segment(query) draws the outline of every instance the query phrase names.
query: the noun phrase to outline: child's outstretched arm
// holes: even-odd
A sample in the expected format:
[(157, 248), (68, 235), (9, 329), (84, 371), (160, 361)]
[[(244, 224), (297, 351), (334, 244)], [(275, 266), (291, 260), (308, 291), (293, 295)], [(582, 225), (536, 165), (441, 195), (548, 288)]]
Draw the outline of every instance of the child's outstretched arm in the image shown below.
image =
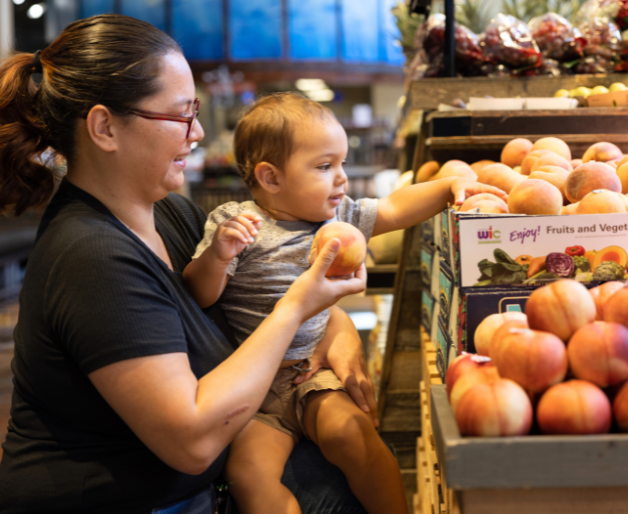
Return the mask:
[(379, 200), (377, 216), (373, 232), (373, 236), (397, 230), (409, 228), (430, 218), (445, 209), (448, 203), (462, 204), (466, 198), (481, 193), (491, 193), (507, 201), (507, 195), (500, 189), (463, 178), (455, 177), (449, 177), (425, 183), (416, 184), (399, 189), (387, 197)]
[(188, 264), (183, 273), (183, 277), (194, 299), (202, 309), (212, 305), (218, 300), (225, 288), (229, 278), (227, 271), (231, 262), (248, 244), (253, 242), (258, 230), (261, 219), (257, 215), (250, 213), (243, 214), (230, 218), (218, 225), (212, 239), (211, 245), (207, 247), (199, 257)]

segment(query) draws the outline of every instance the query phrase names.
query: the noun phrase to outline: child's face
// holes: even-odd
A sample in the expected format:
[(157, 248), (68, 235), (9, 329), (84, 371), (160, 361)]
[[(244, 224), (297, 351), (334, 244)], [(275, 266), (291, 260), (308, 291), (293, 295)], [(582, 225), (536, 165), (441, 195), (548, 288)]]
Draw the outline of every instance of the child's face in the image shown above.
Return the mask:
[(299, 219), (314, 222), (325, 221), (334, 217), (338, 206), (347, 192), (347, 176), (342, 168), (347, 154), (347, 136), (341, 125), (336, 120), (318, 121), (302, 124), (295, 133), (294, 151), (288, 160), (282, 175), (281, 191), (277, 200), (282, 205), (281, 210)]

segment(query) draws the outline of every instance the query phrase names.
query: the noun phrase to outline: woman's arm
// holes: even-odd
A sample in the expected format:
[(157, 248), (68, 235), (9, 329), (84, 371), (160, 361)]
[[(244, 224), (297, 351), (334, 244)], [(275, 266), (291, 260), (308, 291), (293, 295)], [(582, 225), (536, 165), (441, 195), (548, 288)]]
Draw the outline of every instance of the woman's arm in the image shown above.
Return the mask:
[(374, 388), (373, 384), (368, 372), (361, 339), (350, 317), (340, 308), (332, 305), (330, 319), (324, 336), (318, 345), (311, 359), (312, 370), (297, 377), (295, 383), (302, 383), (311, 377), (320, 368), (331, 368), (341, 381), (356, 404), (363, 410), (371, 415), (375, 426), (379, 426)]
[(507, 195), (499, 189), (463, 178), (449, 177), (425, 183), (416, 184), (399, 189), (378, 202), (378, 212), (372, 236), (378, 235), (396, 230), (405, 229), (427, 220), (445, 209), (448, 203), (462, 204), (466, 198), (481, 193), (492, 193), (507, 201)]
[(261, 405), (285, 353), (297, 330), (304, 321), (332, 305), (343, 296), (360, 292), (365, 288), (366, 274), (363, 267), (352, 280), (333, 281), (325, 278), (325, 273), (339, 249), (339, 240), (334, 240), (325, 247), (322, 255), (309, 270), (298, 278), (270, 315), (230, 358), (199, 380), (192, 373), (187, 355), (183, 353), (169, 354), (131, 359), (106, 366), (88, 375), (104, 398), (152, 452), (173, 468), (188, 474), (201, 474), (217, 457), (252, 417)]

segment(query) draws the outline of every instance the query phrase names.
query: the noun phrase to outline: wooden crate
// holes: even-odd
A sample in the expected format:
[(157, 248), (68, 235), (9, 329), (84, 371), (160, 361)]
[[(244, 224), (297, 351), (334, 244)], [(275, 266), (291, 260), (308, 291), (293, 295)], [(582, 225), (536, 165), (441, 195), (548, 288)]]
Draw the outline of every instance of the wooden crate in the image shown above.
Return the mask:
[(628, 85), (628, 74), (612, 74), (608, 75), (577, 75), (553, 77), (524, 77), (520, 78), (506, 77), (495, 78), (481, 77), (447, 78), (435, 78), (413, 81), (410, 86), (410, 94), (412, 109), (435, 110), (440, 103), (449, 104), (459, 98), (466, 102), (471, 97), (482, 97), (489, 95), (497, 98), (512, 97), (552, 97), (558, 89), (573, 89), (580, 86), (591, 87), (598, 85), (608, 86), (615, 82), (621, 82)]
[(494, 438), (462, 437), (459, 432), (443, 385), (433, 385), (431, 389), (431, 419), (437, 456), (442, 476), (446, 478), (448, 487), (454, 490), (463, 514), (575, 514), (586, 513), (595, 514), (628, 513), (628, 434), (614, 434), (583, 436), (536, 436)]

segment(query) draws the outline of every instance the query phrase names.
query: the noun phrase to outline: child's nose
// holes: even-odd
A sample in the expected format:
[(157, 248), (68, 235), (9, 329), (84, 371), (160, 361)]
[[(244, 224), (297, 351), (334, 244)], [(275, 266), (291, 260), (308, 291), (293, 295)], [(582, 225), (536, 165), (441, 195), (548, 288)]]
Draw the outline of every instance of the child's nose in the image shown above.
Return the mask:
[(341, 185), (345, 183), (348, 179), (343, 167), (342, 168), (341, 166), (339, 171), (336, 175), (336, 179), (335, 181), (336, 185)]

